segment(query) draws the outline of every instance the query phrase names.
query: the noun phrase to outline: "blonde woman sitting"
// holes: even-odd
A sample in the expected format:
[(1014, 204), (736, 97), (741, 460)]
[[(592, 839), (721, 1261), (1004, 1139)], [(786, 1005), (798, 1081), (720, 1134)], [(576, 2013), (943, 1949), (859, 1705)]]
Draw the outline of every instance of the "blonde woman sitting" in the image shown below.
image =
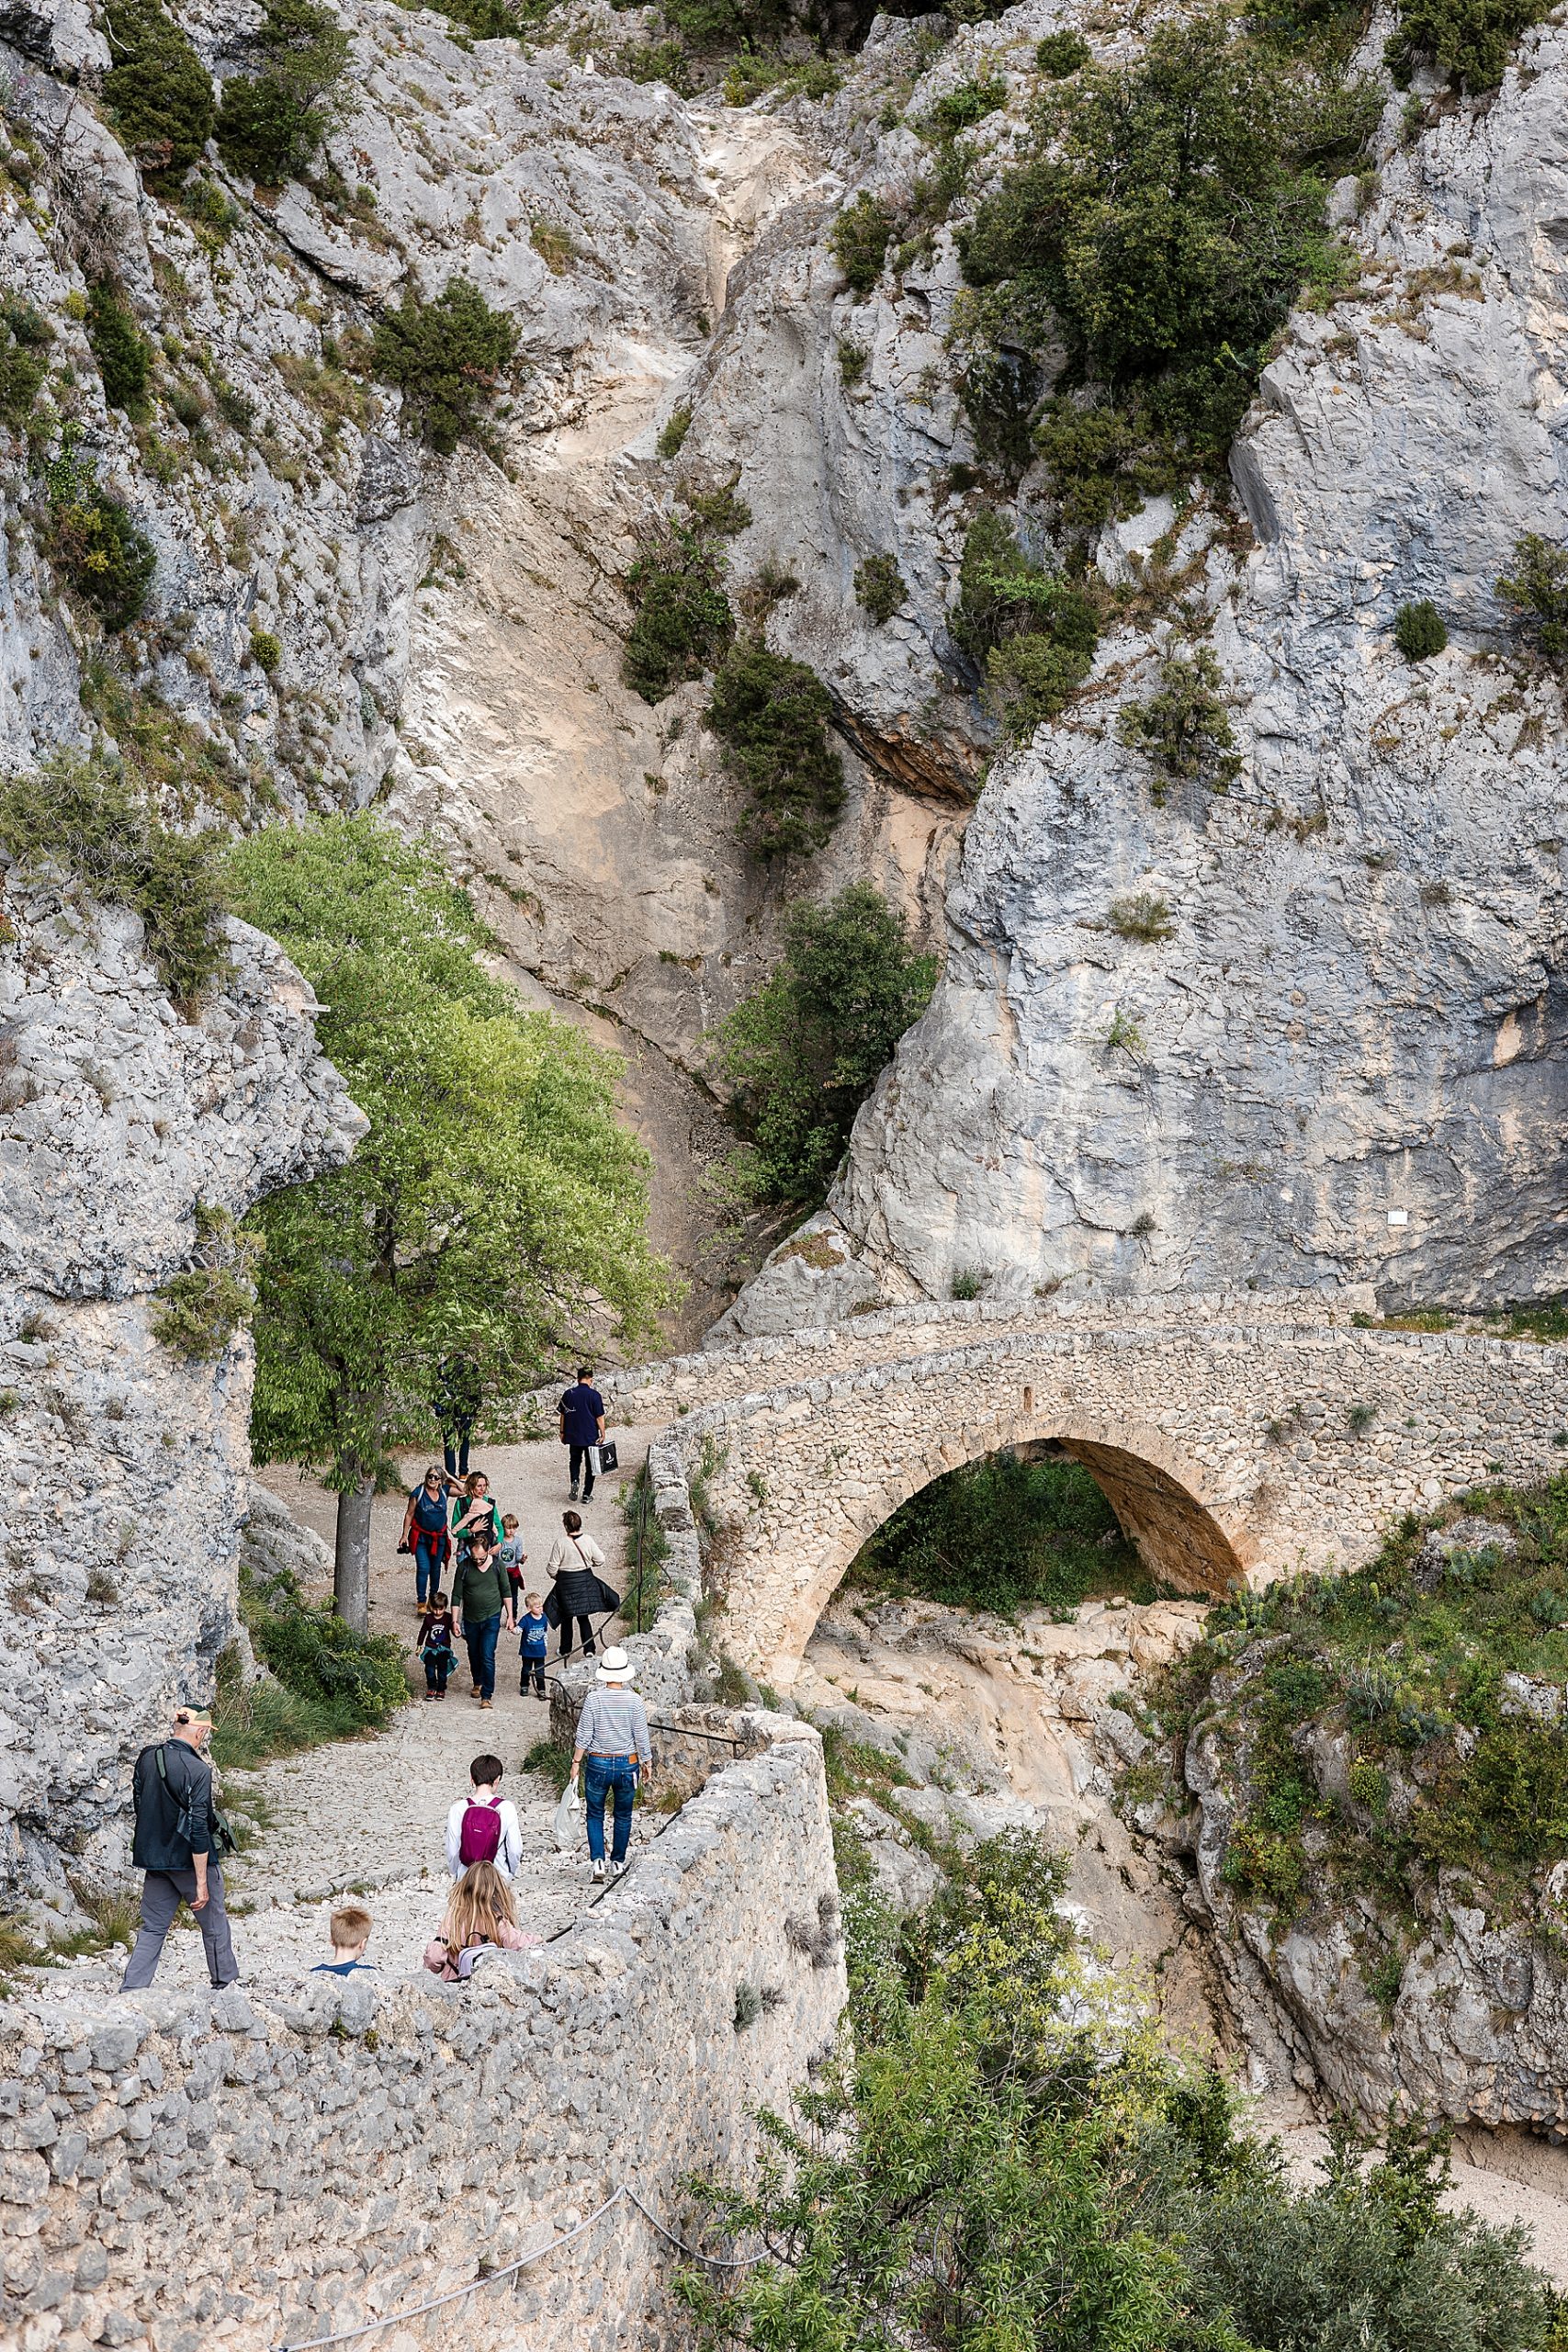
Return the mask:
[(477, 1956), (485, 1950), (518, 1951), (537, 1944), (540, 1939), (519, 1929), (512, 1891), (491, 1861), (474, 1862), (454, 1887), (439, 1932), (424, 1951), (423, 1967), (447, 1982), (469, 1979)]

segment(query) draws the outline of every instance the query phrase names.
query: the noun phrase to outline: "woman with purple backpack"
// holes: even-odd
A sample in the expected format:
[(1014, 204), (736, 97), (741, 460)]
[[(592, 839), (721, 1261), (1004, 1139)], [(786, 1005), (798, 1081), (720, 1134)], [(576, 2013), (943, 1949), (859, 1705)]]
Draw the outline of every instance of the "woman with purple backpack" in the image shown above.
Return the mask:
[(520, 1823), (514, 1805), (499, 1794), (503, 1770), (502, 1759), (489, 1753), (475, 1757), (470, 1766), (471, 1793), (458, 1800), (450, 1808), (446, 1826), (446, 1850), (450, 1875), (457, 1881), (476, 1862), (491, 1863), (503, 1882), (509, 1883), (515, 1876), (523, 1855)]

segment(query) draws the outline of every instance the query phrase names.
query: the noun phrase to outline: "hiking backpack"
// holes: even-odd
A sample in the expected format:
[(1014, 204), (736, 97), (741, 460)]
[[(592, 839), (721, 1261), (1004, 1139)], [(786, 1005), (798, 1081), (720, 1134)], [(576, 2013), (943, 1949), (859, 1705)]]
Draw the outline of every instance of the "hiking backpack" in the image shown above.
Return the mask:
[(465, 1868), (479, 1861), (494, 1862), (500, 1850), (502, 1839), (498, 1801), (495, 1804), (470, 1799), (466, 1807), (459, 1833), (458, 1857)]

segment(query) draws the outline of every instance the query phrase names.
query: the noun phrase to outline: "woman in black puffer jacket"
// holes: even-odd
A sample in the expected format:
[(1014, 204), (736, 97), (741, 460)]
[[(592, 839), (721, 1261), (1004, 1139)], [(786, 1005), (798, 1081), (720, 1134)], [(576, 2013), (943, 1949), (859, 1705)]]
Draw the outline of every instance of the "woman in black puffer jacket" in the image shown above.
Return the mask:
[(593, 1655), (595, 1646), (591, 1619), (592, 1615), (614, 1611), (619, 1605), (619, 1596), (603, 1581), (600, 1572), (606, 1566), (604, 1553), (592, 1537), (582, 1534), (581, 1514), (569, 1509), (563, 1515), (564, 1536), (557, 1539), (546, 1565), (552, 1589), (547, 1602), (547, 1614), (554, 1616), (560, 1632), (559, 1655), (563, 1659), (572, 1653), (574, 1619), (585, 1655)]

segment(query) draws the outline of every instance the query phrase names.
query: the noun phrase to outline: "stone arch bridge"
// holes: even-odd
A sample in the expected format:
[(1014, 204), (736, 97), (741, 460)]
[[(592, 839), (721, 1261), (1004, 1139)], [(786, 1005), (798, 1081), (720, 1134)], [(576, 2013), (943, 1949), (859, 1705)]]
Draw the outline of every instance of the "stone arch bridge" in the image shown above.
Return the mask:
[(1003, 1447), (1052, 1440), (1095, 1476), (1152, 1572), (1177, 1591), (1213, 1595), (1298, 1570), (1358, 1566), (1403, 1511), (1427, 1509), (1493, 1474), (1525, 1482), (1565, 1466), (1568, 1349), (1470, 1330), (1433, 1333), (1375, 1327), (1321, 1299), (1246, 1295), (1010, 1312), (983, 1305), (895, 1309), (832, 1329), (742, 1343), (628, 1374), (611, 1385), (615, 1416), (644, 1424), (671, 1417), (659, 1457), (700, 1473), (723, 1532), (717, 1552), (726, 1646), (764, 1679), (786, 1689), (819, 1615), (861, 1544), (908, 1498), (934, 1477)]

